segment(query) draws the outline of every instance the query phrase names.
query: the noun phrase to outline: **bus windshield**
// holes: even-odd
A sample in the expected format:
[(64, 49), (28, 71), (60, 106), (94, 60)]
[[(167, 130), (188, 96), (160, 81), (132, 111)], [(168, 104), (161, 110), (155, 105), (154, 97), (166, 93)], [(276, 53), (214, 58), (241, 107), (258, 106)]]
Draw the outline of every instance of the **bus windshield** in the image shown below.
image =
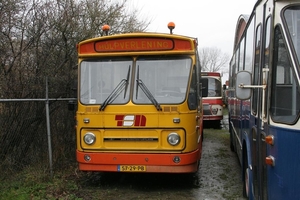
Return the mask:
[(81, 62), (80, 67), (80, 101), (84, 104), (123, 104), (129, 101), (129, 94), (128, 89), (130, 86), (130, 76), (132, 68), (132, 59), (130, 60), (86, 60)]
[[(80, 67), (80, 101), (84, 104), (100, 104), (102, 105), (100, 109), (103, 110), (108, 104), (127, 104), (130, 98), (131, 90), (133, 91), (132, 101), (136, 104), (154, 104), (157, 108), (161, 104), (172, 104), (184, 102), (186, 95), (188, 82), (191, 69), (192, 60), (187, 57), (182, 58), (164, 57), (144, 57), (142, 58), (138, 58), (135, 65), (135, 70), (132, 69), (133, 63), (133, 59), (128, 60), (116, 60), (112, 59), (106, 60), (86, 60), (81, 62)], [(131, 74), (135, 71), (135, 76), (133, 82)], [(131, 88), (131, 83), (135, 84)]]
[(288, 29), (289, 35), (292, 41), (292, 43), (296, 52), (298, 62), (300, 62), (300, 34), (298, 34), (300, 31), (300, 6), (296, 6), (288, 8), (284, 12), (284, 16)]
[(219, 80), (212, 78), (208, 78), (208, 97), (217, 97), (221, 96), (221, 82)]
[[(159, 104), (168, 104), (179, 103), (183, 102), (186, 96), (187, 88), (191, 67), (192, 60), (188, 57), (180, 58), (164, 57), (160, 58), (156, 57), (144, 57), (138, 59), (136, 63), (136, 72), (134, 84), (133, 102), (137, 104), (149, 104), (153, 103), (153, 99)], [(140, 83), (143, 83), (142, 88)]]

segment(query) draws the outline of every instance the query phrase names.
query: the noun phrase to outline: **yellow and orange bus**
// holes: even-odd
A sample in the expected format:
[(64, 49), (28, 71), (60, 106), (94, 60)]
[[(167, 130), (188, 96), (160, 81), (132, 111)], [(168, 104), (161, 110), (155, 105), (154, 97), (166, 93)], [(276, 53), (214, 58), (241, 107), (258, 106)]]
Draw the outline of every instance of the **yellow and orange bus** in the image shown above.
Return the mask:
[(76, 128), (77, 148), (76, 153), (79, 169), (83, 171), (144, 172), (180, 173), (190, 173), (198, 171), (202, 151), (203, 127), (202, 123), (203, 115), (200, 88), (200, 78), (201, 74), (197, 49), (197, 38), (175, 35), (170, 32), (170, 34), (156, 33), (131, 33), (115, 35), (108, 35), (83, 41), (78, 44), (78, 103), (76, 115)]

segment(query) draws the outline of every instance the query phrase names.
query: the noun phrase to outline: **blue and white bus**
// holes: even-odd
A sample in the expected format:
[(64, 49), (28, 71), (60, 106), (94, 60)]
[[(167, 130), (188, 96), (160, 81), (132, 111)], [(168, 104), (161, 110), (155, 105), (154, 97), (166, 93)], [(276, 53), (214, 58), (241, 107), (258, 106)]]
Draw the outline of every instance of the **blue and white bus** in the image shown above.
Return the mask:
[(237, 153), (242, 169), (242, 174), (244, 185), (244, 196), (250, 199), (300, 199), (300, 72), (300, 1), (268, 0), (258, 0), (254, 6), (253, 11), (249, 16), (241, 15), (237, 21), (233, 55), (230, 63), (229, 88), (228, 100), (230, 141), (231, 150)]

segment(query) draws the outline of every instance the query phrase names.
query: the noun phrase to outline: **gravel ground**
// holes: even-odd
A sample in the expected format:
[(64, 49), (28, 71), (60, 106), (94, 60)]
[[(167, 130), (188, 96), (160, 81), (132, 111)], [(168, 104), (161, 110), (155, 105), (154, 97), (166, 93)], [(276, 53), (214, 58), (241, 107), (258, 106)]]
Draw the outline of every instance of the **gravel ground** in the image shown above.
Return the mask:
[(221, 130), (209, 129), (204, 129), (204, 140), (205, 140), (203, 148), (204, 149), (201, 163), (200, 168), (200, 183), (199, 194), (198, 199), (212, 199), (244, 199), (242, 192), (241, 170), (236, 154), (230, 151), (229, 144), (229, 134), (227, 129), (227, 124), (223, 124)]
[(206, 124), (204, 131), (203, 152), (199, 172), (193, 175), (181, 174), (168, 174), (112, 173), (89, 173), (81, 177), (78, 181), (79, 190), (76, 196), (86, 200), (95, 199), (101, 199), (105, 200), (114, 199), (128, 199), (132, 200), (139, 199), (146, 199), (150, 200), (154, 199), (165, 200), (180, 200), (184, 199), (191, 200), (219, 200), (224, 199), (237, 200), (244, 199), (242, 196), (242, 190), (241, 171), (237, 157), (234, 153), (230, 151), (229, 142), (229, 137), (227, 120), (226, 115), (223, 121), (221, 127), (217, 129), (211, 128)]

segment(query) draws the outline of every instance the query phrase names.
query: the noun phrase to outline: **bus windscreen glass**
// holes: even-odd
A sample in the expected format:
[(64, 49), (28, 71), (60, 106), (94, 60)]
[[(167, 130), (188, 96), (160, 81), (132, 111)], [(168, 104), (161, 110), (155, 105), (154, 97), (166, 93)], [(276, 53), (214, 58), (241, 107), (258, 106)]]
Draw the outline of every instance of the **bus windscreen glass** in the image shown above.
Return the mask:
[[(169, 104), (180, 103), (184, 101), (186, 96), (188, 82), (191, 69), (191, 58), (170, 58), (156, 59), (152, 57), (144, 60), (144, 58), (137, 60), (136, 65), (136, 80), (140, 80), (159, 104)], [(137, 81), (135, 81), (133, 101), (134, 103), (139, 104), (151, 103), (150, 99), (147, 96), (139, 86)]]

